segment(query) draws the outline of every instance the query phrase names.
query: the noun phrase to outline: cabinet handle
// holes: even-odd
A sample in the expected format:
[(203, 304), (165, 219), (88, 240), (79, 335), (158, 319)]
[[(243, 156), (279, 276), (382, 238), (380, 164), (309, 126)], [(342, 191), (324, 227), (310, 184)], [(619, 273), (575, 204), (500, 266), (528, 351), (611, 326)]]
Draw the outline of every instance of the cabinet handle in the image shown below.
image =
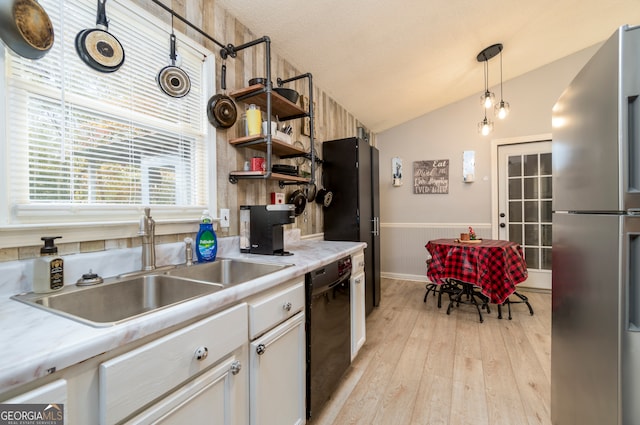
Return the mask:
[(201, 361), (206, 359), (208, 355), (208, 348), (204, 346), (196, 349), (195, 356), (196, 360)]
[(356, 280), (355, 278), (355, 284), (360, 284), (361, 282), (361, 278), (357, 278)]
[(266, 350), (266, 348), (264, 344), (259, 344), (256, 348), (256, 353), (259, 355), (263, 355)]
[(288, 312), (291, 311), (292, 305), (292, 303), (291, 302), (287, 302), (283, 305), (283, 309)]
[(241, 362), (237, 360), (231, 364), (230, 370), (233, 375), (237, 375), (241, 370)]

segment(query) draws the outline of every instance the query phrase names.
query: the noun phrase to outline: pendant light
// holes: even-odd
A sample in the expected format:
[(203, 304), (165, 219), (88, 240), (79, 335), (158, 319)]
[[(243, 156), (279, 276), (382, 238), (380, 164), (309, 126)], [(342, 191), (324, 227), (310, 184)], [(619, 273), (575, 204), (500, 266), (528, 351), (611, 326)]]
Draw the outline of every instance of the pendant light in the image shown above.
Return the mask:
[(486, 114), (486, 108), (484, 118), (481, 122), (478, 123), (478, 131), (481, 135), (485, 136), (491, 133), (493, 130), (494, 125), (493, 122), (488, 120)]
[(503, 96), (503, 88), (502, 65), (502, 50), (500, 50), (500, 102), (495, 105), (495, 115), (500, 119), (505, 119), (508, 114), (510, 110), (510, 106), (509, 103), (504, 101)]
[[(484, 62), (484, 91), (481, 100), (484, 112), (484, 119), (478, 123), (478, 131), (481, 135), (485, 136), (489, 134), (493, 131), (493, 122), (488, 120), (486, 113), (487, 109), (493, 108), (495, 103), (495, 95), (489, 91), (488, 72), (488, 61), (494, 57), (502, 51), (503, 45), (498, 43), (490, 46), (484, 49), (478, 54), (476, 58), (478, 62)], [(507, 104), (501, 99), (501, 105)]]
[(488, 61), (484, 61), (484, 85), (485, 89), (483, 94), (480, 99), (481, 99), (481, 103), (485, 109), (489, 109), (493, 107), (495, 101), (495, 97), (494, 93), (489, 91), (488, 86)]

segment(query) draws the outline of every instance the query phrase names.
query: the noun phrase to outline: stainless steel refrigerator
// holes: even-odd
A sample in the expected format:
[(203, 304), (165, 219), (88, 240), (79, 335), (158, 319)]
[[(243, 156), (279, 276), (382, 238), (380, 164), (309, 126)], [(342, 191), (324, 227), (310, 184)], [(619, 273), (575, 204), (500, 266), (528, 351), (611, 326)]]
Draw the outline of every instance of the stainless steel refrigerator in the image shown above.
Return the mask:
[(360, 241), (368, 243), (364, 252), (365, 258), (365, 311), (367, 315), (380, 303), (380, 226), (379, 187), (379, 151), (364, 139), (354, 137), (323, 142), (323, 186), (333, 194), (331, 204), (324, 209), (324, 240), (345, 241)]
[(551, 410), (552, 423), (558, 425), (640, 424), (640, 63), (640, 27), (625, 26), (618, 29), (594, 55), (566, 89), (553, 108), (553, 245), (552, 288)]

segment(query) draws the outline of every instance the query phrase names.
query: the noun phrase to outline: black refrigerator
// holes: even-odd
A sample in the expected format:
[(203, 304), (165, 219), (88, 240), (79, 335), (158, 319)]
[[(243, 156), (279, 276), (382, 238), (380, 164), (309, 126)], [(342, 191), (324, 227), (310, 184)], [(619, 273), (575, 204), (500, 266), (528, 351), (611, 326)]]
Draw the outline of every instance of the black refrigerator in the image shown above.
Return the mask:
[(323, 142), (323, 187), (334, 195), (329, 206), (324, 208), (324, 240), (341, 241), (359, 241), (368, 243), (364, 252), (365, 258), (365, 284), (366, 312), (367, 316), (380, 302), (380, 227), (379, 186), (379, 151), (364, 139), (354, 137)]

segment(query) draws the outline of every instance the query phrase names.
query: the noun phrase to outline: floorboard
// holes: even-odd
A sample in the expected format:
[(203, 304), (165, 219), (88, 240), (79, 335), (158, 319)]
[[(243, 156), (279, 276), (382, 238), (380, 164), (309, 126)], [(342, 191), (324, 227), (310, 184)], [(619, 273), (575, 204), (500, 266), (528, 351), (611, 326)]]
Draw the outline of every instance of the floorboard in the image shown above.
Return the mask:
[(502, 320), (497, 319), (497, 308), (492, 306), (490, 315), (483, 311), (484, 322), (480, 323), (474, 305), (459, 305), (446, 315), (448, 297), (444, 296), (442, 308), (437, 309), (437, 298), (430, 296), (424, 304), (425, 283), (390, 279), (382, 279), (382, 304), (367, 317), (367, 340), (359, 354), (343, 377), (339, 388), (320, 412), (313, 412), (312, 425), (378, 424), (407, 425), (456, 425), (460, 424), (489, 425), (550, 425), (550, 393), (551, 295), (546, 293), (518, 291), (528, 297), (535, 313), (532, 317), (524, 304), (512, 305), (513, 320), (508, 320), (505, 308)]

